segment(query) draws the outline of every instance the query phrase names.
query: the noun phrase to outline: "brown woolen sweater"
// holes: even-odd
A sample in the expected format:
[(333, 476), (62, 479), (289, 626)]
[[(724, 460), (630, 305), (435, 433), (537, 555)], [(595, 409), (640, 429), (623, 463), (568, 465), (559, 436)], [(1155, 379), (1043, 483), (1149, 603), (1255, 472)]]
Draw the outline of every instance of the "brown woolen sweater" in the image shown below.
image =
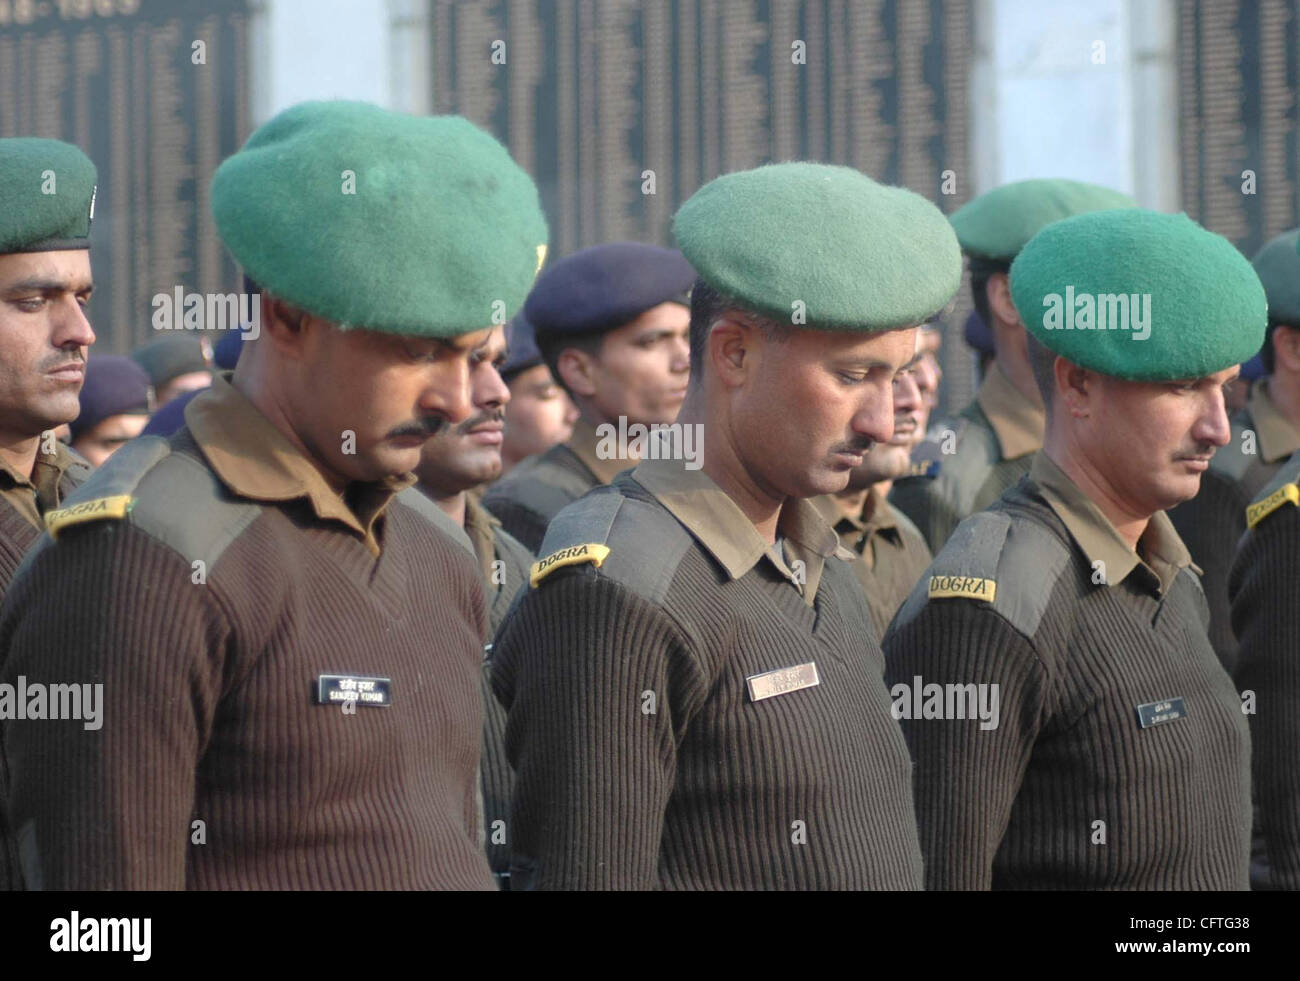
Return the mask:
[[(509, 712), (505, 743), (516, 773), (512, 812), (514, 888), (562, 889), (917, 889), (922, 878), (912, 805), (910, 761), (882, 683), (883, 661), (860, 588), (842, 558), (829, 557), (812, 608), (765, 558), (736, 579), (644, 486), (626, 474), (585, 497), (555, 520), (617, 509), (617, 518), (602, 536), (612, 551), (598, 570), (588, 563), (560, 569), (522, 596), (498, 633), (493, 651), (494, 688)], [(746, 677), (814, 661), (822, 683), (756, 702), (747, 694)]]
[[(68, 529), (35, 553), (0, 610), (0, 681), (103, 683), (102, 730), (86, 731), (81, 721), (10, 721), (0, 727), (0, 790), (27, 886), (51, 889), (491, 889), (493, 880), (475, 840), (475, 776), (483, 721), (479, 694), (484, 600), (473, 558), (399, 500), (390, 501), (382, 519), (382, 553), (376, 558), (355, 533), (317, 517), (304, 499), (260, 504), (231, 494), (213, 474), (188, 430), (181, 430), (133, 487), (136, 510), (125, 520), (99, 521)], [(314, 702), (316, 679), (325, 673), (392, 678), (392, 707), (360, 707), (352, 714)], [(205, 549), (210, 558), (204, 584), (194, 584), (192, 561)], [(111, 477), (82, 488), (85, 497), (113, 491)], [(193, 821), (202, 821), (207, 843), (196, 844)]]
[[(889, 685), (999, 684), (1000, 718), (992, 730), (968, 718), (908, 718), (901, 723), (916, 764), (916, 805), (929, 889), (1247, 889), (1250, 842), (1250, 738), (1233, 683), (1219, 663), (1206, 635), (1208, 612), (1193, 571), (1184, 567), (1163, 597), (1154, 596), (1139, 571), (1110, 586), (1094, 583), (1094, 569), (1031, 479), (1025, 479), (986, 511), (966, 520), (923, 577), (883, 640)], [(928, 597), (929, 580), (937, 573), (996, 580), (996, 601)], [(1175, 697), (1185, 698), (1186, 717), (1142, 729), (1136, 706)]]

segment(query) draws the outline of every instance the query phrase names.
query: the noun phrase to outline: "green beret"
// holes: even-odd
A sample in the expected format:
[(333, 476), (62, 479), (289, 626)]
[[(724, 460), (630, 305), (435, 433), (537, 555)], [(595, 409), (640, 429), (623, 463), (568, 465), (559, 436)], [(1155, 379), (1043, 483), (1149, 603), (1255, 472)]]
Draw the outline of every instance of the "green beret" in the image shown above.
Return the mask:
[(1066, 179), (1031, 179), (1004, 185), (976, 197), (954, 213), (950, 219), (963, 251), (974, 257), (1009, 263), (1038, 231), (1052, 222), (1083, 213), (1120, 208), (1137, 208), (1137, 203), (1127, 195), (1101, 186)]
[(722, 176), (705, 185), (680, 207), (673, 221), (673, 233), (680, 249), (705, 283), (747, 308), (786, 323), (800, 309), (809, 327), (877, 331), (921, 324), (943, 309), (961, 284), (961, 258), (956, 239), (943, 214), (925, 198), (905, 189), (881, 185), (853, 168), (809, 163), (779, 163)]
[(1168, 215), (1141, 209), (1098, 211), (1049, 224), (1028, 243), (1010, 268), (1012, 301), (1030, 333), (1051, 350), (1082, 367), (1122, 379), (1163, 381), (1204, 377), (1249, 359), (1261, 347), (1267, 318), (1266, 294), (1250, 262), (1225, 238), (1206, 230), (1184, 214)]
[(521, 307), (545, 255), (548, 232), (535, 184), (496, 139), (460, 116), (414, 117), (356, 101), (307, 102), (288, 108), (254, 132), (242, 149), (219, 166), (211, 185), (212, 209), (220, 236), (248, 277), (276, 297), (343, 327), (363, 327), (387, 333), (447, 338), (506, 321)]
[(1300, 243), (1300, 229), (1293, 229), (1274, 238), (1262, 247), (1253, 259), (1253, 266), (1263, 285), (1267, 295), (1270, 320), (1291, 326), (1300, 326), (1300, 254), (1296, 251)]
[(85, 249), (89, 247), (89, 232), (93, 215), (97, 176), (96, 167), (79, 148), (61, 141), (38, 138), (0, 139), (0, 254)]

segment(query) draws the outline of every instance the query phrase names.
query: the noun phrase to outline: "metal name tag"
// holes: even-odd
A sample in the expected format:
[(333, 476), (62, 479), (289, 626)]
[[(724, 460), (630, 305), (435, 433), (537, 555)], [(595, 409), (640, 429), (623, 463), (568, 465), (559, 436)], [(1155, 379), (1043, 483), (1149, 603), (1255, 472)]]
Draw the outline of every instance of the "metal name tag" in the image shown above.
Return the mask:
[(775, 670), (745, 678), (751, 700), (755, 702), (768, 698), (819, 685), (820, 681), (817, 668), (814, 662)]
[(366, 677), (343, 675), (320, 675), (317, 680), (316, 703), (323, 705), (339, 705), (350, 702), (360, 706), (377, 707), (389, 707), (392, 703), (392, 682), (391, 678)]
[(1185, 718), (1187, 714), (1184, 697), (1178, 697), (1136, 706), (1140, 725), (1144, 729), (1160, 724)]

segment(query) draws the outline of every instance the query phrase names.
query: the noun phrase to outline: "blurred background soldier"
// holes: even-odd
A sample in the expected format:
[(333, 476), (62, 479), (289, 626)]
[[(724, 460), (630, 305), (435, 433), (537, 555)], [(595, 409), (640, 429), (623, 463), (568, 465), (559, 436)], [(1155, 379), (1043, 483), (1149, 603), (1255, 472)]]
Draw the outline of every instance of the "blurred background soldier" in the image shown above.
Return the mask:
[(541, 454), (569, 439), (579, 411), (562, 387), (556, 383), (536, 344), (533, 328), (521, 312), (506, 327), (507, 355), (499, 373), (510, 391), (501, 451), (502, 476), (527, 457)]
[(1252, 261), (1268, 297), (1268, 326), (1260, 358), (1265, 375), (1251, 386), (1247, 404), (1232, 415), (1233, 432), (1229, 443), (1214, 454), (1197, 496), (1173, 509), (1169, 515), (1195, 560), (1204, 571), (1203, 584), (1211, 612), (1211, 639), (1227, 671), (1232, 672), (1236, 666), (1237, 644), (1232, 628), (1227, 580), (1236, 550), (1246, 526), (1247, 506), (1274, 477), (1284, 462), (1300, 448), (1300, 256), (1297, 252), (1298, 230), (1292, 230), (1271, 240)]
[(523, 310), (534, 329), (536, 341), (553, 376), (569, 394), (580, 411), (569, 439), (520, 467), (488, 490), (483, 501), (512, 535), (536, 553), (550, 520), (565, 506), (637, 462), (634, 456), (601, 455), (597, 427), (608, 424), (613, 427), (672, 423), (682, 403), (689, 375), (688, 295), (695, 273), (678, 251), (624, 241), (586, 248), (555, 263), (540, 276)]
[(70, 427), (71, 447), (80, 454), (93, 466), (100, 466), (125, 443), (141, 434), (155, 406), (153, 390), (147, 373), (132, 359), (113, 355), (99, 355), (87, 361), (85, 381), (79, 397), (80, 413)]
[(970, 279), (975, 312), (990, 329), (995, 354), (973, 402), (957, 415), (931, 424), (933, 448), (917, 448), (919, 458), (940, 460), (940, 468), (929, 476), (899, 480), (892, 492), (891, 502), (917, 525), (933, 552), (938, 552), (961, 519), (986, 507), (1028, 471), (1033, 454), (1042, 446), (1044, 412), (1029, 363), (1024, 325), (1011, 299), (1007, 272), (1022, 247), (1045, 225), (1068, 216), (1103, 209), (1136, 206), (1132, 198), (1106, 188), (1073, 181), (1039, 179), (1008, 184), (975, 198), (952, 215), (951, 222), (964, 252), (970, 257)]
[[(169, 439), (139, 438), (120, 451), (58, 511), (0, 613), (0, 679), (102, 679), (101, 729), (87, 732), (81, 722), (3, 722), (10, 828), (26, 885), (54, 889), (494, 888), (478, 839), (477, 777), (482, 738), (481, 671), (486, 612), (479, 570), (466, 550), (440, 530), (446, 516), (413, 487), (421, 448), (431, 435), (470, 417), (470, 365), (490, 340), (492, 316), (521, 307), (545, 251), (547, 228), (535, 186), (496, 140), (460, 117), (413, 117), (362, 103), (335, 101), (294, 105), (258, 129), (217, 171), (210, 191), (213, 216), (224, 243), (261, 291), (261, 333), (244, 347), (236, 369), (185, 407), (186, 425)], [(344, 170), (355, 176), (355, 194), (339, 193)]]
[[(1207, 639), (1208, 613), (1197, 570), (1163, 510), (1195, 495), (1212, 453), (1230, 436), (1223, 389), (1261, 341), (1267, 314), (1264, 292), (1250, 265), (1232, 245), (1186, 218), (1141, 210), (1106, 210), (1047, 225), (1021, 252), (1010, 272), (1011, 295), (1030, 333), (1029, 355), (1047, 410), (1047, 438), (1027, 477), (987, 510), (964, 520), (900, 610), (884, 639), (889, 681), (916, 766), (916, 802), (929, 889), (1246, 889), (1250, 843), (1250, 739), (1238, 694)], [(1132, 296), (1127, 316), (1079, 330), (1049, 318), (1067, 293), (1075, 297)]]
[(891, 439), (876, 443), (865, 453), (863, 465), (852, 470), (846, 491), (812, 499), (824, 519), (836, 530), (842, 544), (859, 557), (851, 564), (866, 595), (877, 640), (883, 636), (889, 623), (933, 558), (922, 536), (911, 521), (888, 502), (887, 497), (895, 479), (911, 471), (910, 451), (924, 437), (929, 410), (917, 381), (936, 377), (925, 361), (928, 352), (922, 348), (898, 375), (893, 388), (894, 430)]
[[(471, 362), (470, 389), (474, 415), (430, 439), (423, 448), (417, 473), (420, 489), (468, 534), (488, 598), (488, 630), (483, 640), (489, 641), (500, 625), (515, 593), (526, 583), (534, 555), (502, 528), (500, 522), (484, 508), (478, 496), (481, 488), (499, 476), (504, 418), (509, 412), (512, 393), (498, 371), (507, 361), (503, 328), (496, 328)], [(505, 710), (492, 694), (489, 663), (485, 656), (482, 675), (485, 712), (481, 774), (487, 854), (494, 873), (502, 886), (509, 886), (509, 804), (512, 775), (504, 750)]]
[(0, 140), (0, 595), (7, 587), (24, 553), (38, 538), (45, 512), (56, 508), (89, 473), (88, 464), (54, 437), (53, 429), (78, 417), (88, 348), (96, 339), (83, 309), (93, 289), (88, 247), (97, 175), (94, 165), (78, 148), (55, 140), (19, 138)]
[(162, 406), (181, 394), (206, 388), (212, 384), (212, 363), (202, 340), (192, 334), (167, 334), (134, 351), (131, 356), (148, 374), (154, 388), (157, 405)]

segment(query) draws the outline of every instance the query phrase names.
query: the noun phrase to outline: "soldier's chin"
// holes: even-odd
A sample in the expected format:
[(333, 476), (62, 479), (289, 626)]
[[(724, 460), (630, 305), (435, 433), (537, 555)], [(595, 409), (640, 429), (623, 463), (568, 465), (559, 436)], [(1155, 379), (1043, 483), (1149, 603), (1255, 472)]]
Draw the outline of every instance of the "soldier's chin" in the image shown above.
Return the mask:
[(418, 444), (412, 445), (415, 441), (409, 437), (404, 437), (396, 444), (391, 440), (371, 454), (365, 469), (369, 472), (370, 476), (362, 479), (377, 480), (387, 476), (396, 476), (417, 470), (421, 460), (421, 451), (425, 441), (421, 440)]
[(1197, 496), (1201, 485), (1201, 473), (1179, 473), (1162, 482), (1157, 491), (1158, 501), (1160, 505), (1159, 510), (1167, 511), (1180, 504)]

